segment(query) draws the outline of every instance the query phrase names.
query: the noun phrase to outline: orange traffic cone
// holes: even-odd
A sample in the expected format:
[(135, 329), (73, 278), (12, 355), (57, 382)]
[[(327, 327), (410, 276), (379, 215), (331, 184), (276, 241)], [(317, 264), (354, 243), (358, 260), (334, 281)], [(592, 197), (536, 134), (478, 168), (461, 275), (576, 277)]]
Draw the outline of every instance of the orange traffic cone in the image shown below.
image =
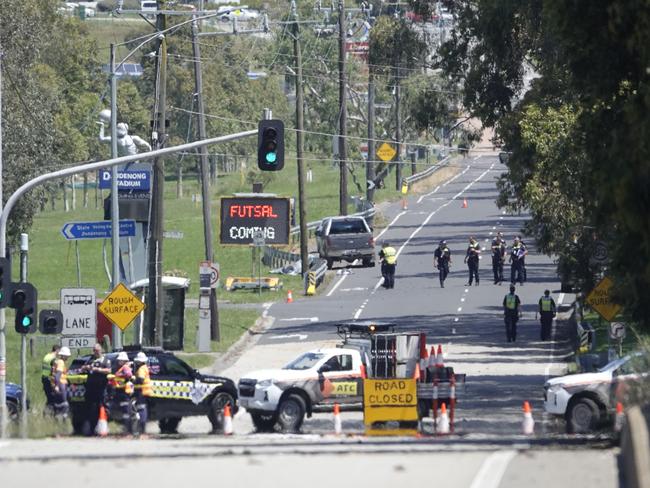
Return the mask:
[(623, 405), (621, 402), (617, 402), (616, 407), (616, 412), (614, 424), (614, 432), (620, 433), (622, 430), (625, 417)]
[(439, 344), (438, 347), (436, 355), (435, 366), (438, 367), (444, 367), (444, 362), (443, 357), (441, 344)]
[(108, 428), (108, 420), (106, 411), (103, 405), (101, 405), (99, 410), (99, 414), (98, 421), (96, 425), (95, 432), (98, 436), (103, 437), (107, 436), (109, 431)]
[(402, 210), (407, 210), (408, 208), (408, 202), (406, 198), (404, 196), (401, 200), (401, 206)]
[(436, 430), (438, 434), (449, 434), (450, 430), (450, 424), (446, 406), (446, 404), (442, 402), (440, 412), (440, 417), (437, 424), (437, 430)]
[(436, 365), (437, 360), (435, 350), (435, 346), (431, 346), (431, 349), (429, 355), (428, 367), (429, 369), (433, 369)]
[(340, 435), (342, 432), (342, 423), (340, 413), (340, 407), (338, 403), (335, 403), (334, 406), (333, 414), (334, 424), (334, 431), (336, 435)]
[(230, 405), (226, 403), (223, 410), (223, 435), (233, 435), (233, 426)]
[(468, 208), (468, 203), (466, 197), (463, 201), (462, 206), (462, 208)]
[(290, 290), (288, 290), (287, 295), (286, 303), (292, 303), (293, 301), (292, 295), (292, 291)]
[(533, 419), (530, 405), (528, 401), (524, 401), (523, 407), (524, 417), (522, 423), (522, 430), (524, 435), (530, 435), (534, 434), (534, 419)]

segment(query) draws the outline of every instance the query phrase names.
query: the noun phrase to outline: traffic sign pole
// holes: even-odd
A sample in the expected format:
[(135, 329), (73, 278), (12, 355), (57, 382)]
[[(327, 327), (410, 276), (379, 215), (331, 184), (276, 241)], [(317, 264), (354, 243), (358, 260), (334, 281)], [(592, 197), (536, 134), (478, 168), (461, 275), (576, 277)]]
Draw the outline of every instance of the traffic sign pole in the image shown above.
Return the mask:
[[(26, 373), (27, 367), (26, 362), (27, 334), (21, 334), (21, 386), (22, 390), (20, 418), (20, 433), (22, 438), (27, 438), (28, 421), (27, 418), (27, 377)], [(27, 282), (28, 247), (28, 235), (25, 233), (21, 233), (20, 256), (20, 282)]]

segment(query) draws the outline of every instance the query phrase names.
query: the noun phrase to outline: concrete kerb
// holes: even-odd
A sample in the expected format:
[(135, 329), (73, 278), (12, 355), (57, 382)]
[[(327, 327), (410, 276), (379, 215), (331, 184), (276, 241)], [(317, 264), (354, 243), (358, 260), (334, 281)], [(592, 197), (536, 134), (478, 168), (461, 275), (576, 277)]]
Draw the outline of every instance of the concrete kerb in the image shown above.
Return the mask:
[(645, 407), (645, 414), (639, 406), (633, 406), (626, 411), (626, 424), (623, 430), (621, 441), (621, 450), (619, 460), (619, 472), (623, 479), (627, 488), (646, 488), (650, 487), (650, 437), (648, 433), (648, 422), (646, 418), (649, 408)]

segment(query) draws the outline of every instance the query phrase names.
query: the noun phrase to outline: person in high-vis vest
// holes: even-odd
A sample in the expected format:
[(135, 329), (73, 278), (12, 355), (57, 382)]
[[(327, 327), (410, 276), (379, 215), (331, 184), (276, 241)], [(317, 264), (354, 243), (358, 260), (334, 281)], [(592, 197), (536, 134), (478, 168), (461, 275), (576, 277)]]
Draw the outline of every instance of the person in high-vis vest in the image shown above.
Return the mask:
[(53, 392), (53, 408), (56, 415), (63, 419), (67, 418), (69, 410), (67, 383), (67, 367), (65, 362), (71, 355), (69, 348), (63, 345), (58, 352), (56, 359), (52, 362), (51, 377), (50, 375)]
[(541, 340), (544, 341), (551, 339), (552, 320), (556, 315), (556, 305), (553, 299), (550, 295), (548, 288), (538, 302), (541, 326)]
[(149, 370), (147, 365), (148, 357), (142, 352), (138, 352), (134, 359), (135, 367), (135, 374), (134, 378), (135, 388), (136, 407), (139, 418), (139, 433), (143, 435), (146, 433), (146, 424), (148, 416), (147, 403), (147, 399), (153, 393)]
[(42, 374), (41, 376), (43, 389), (46, 399), (46, 412), (52, 412), (54, 403), (53, 390), (51, 379), (52, 363), (56, 358), (57, 354), (60, 349), (60, 345), (53, 345), (51, 351), (44, 356), (42, 362)]
[(521, 302), (519, 298), (515, 293), (515, 286), (511, 284), (509, 293), (504, 297), (503, 304), (506, 333), (507, 342), (515, 342), (517, 334), (517, 323), (520, 316), (520, 308)]
[(395, 275), (397, 252), (388, 242), (384, 242), (380, 251), (379, 256), (381, 263), (381, 270), (384, 281), (383, 286), (388, 289), (394, 288)]
[(110, 386), (114, 389), (114, 393), (115, 403), (118, 405), (125, 433), (132, 433), (131, 410), (131, 398), (134, 392), (134, 386), (132, 382), (133, 378), (133, 373), (131, 369), (127, 353), (122, 350), (116, 358), (118, 368), (109, 382)]

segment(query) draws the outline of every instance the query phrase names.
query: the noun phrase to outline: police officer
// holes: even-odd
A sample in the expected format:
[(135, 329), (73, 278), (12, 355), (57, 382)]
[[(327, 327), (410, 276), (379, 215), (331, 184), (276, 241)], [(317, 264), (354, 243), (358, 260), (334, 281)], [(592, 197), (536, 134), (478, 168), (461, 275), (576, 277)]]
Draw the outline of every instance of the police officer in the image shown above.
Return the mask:
[(136, 407), (139, 418), (139, 434), (146, 434), (146, 423), (148, 418), (147, 397), (152, 396), (152, 388), (149, 370), (147, 364), (148, 358), (144, 352), (138, 352), (134, 359), (135, 369), (135, 374), (134, 379), (135, 389)]
[(111, 363), (109, 359), (105, 357), (101, 344), (96, 343), (93, 348), (93, 355), (90, 362), (82, 367), (82, 371), (86, 372), (88, 375), (85, 385), (85, 416), (84, 435), (92, 435), (95, 431), (99, 415), (99, 409), (105, 402), (105, 394), (108, 381), (107, 377), (111, 372)]
[(63, 345), (58, 351), (56, 359), (52, 362), (51, 375), (51, 381), (53, 393), (53, 405), (55, 414), (61, 418), (66, 419), (68, 415), (69, 409), (67, 390), (67, 367), (65, 362), (71, 355), (69, 348)]
[(53, 413), (53, 406), (54, 402), (53, 395), (53, 389), (51, 380), (52, 362), (56, 359), (60, 346), (58, 345), (53, 345), (51, 352), (49, 352), (43, 357), (42, 364), (42, 383), (43, 389), (46, 399), (46, 413)]
[(379, 257), (381, 262), (381, 271), (384, 280), (383, 285), (386, 289), (390, 289), (394, 288), (394, 283), (397, 254), (396, 250), (387, 242), (383, 242), (382, 247), (379, 253)]
[(510, 292), (505, 296), (503, 301), (504, 317), (506, 332), (507, 342), (515, 342), (517, 333), (517, 323), (520, 316), (520, 307), (521, 303), (519, 298), (515, 293), (515, 286), (510, 284)]
[(134, 386), (132, 382), (133, 378), (133, 373), (131, 369), (127, 353), (123, 351), (118, 354), (116, 359), (118, 368), (111, 380), (111, 385), (114, 389), (114, 394), (115, 402), (119, 408), (125, 433), (132, 433), (131, 412), (131, 398), (134, 392)]
[(505, 259), (506, 247), (501, 232), (498, 232), (496, 237), (493, 240), (491, 245), (492, 255), (492, 266), (494, 277), (494, 284), (500, 284), (503, 280), (503, 268)]
[(521, 235), (517, 235), (518, 238), (521, 245), (521, 248), (519, 252), (520, 256), (521, 269), (523, 282), (527, 282), (527, 271), (525, 261), (525, 259), (528, 253), (527, 247), (522, 238)]
[(522, 285), (524, 280), (523, 277), (522, 260), (520, 259), (524, 256), (525, 250), (521, 243), (519, 237), (515, 237), (511, 250), (509, 259), (511, 264), (511, 284), (518, 282)]
[(553, 318), (556, 316), (556, 305), (552, 297), (551, 298), (549, 289), (545, 290), (543, 295), (538, 302), (541, 326), (541, 340), (544, 341), (551, 339), (551, 331)]
[(444, 282), (449, 273), (449, 269), (451, 265), (451, 254), (445, 240), (441, 240), (438, 247), (434, 253), (434, 261), (436, 266), (439, 271), (440, 286), (444, 289)]
[(463, 262), (467, 263), (469, 271), (469, 280), (466, 286), (471, 286), (473, 282), (473, 278), (475, 278), (476, 286), (480, 285), (479, 284), (479, 258), (481, 250), (478, 241), (472, 236), (469, 240), (469, 244), (466, 252), (466, 256)]

